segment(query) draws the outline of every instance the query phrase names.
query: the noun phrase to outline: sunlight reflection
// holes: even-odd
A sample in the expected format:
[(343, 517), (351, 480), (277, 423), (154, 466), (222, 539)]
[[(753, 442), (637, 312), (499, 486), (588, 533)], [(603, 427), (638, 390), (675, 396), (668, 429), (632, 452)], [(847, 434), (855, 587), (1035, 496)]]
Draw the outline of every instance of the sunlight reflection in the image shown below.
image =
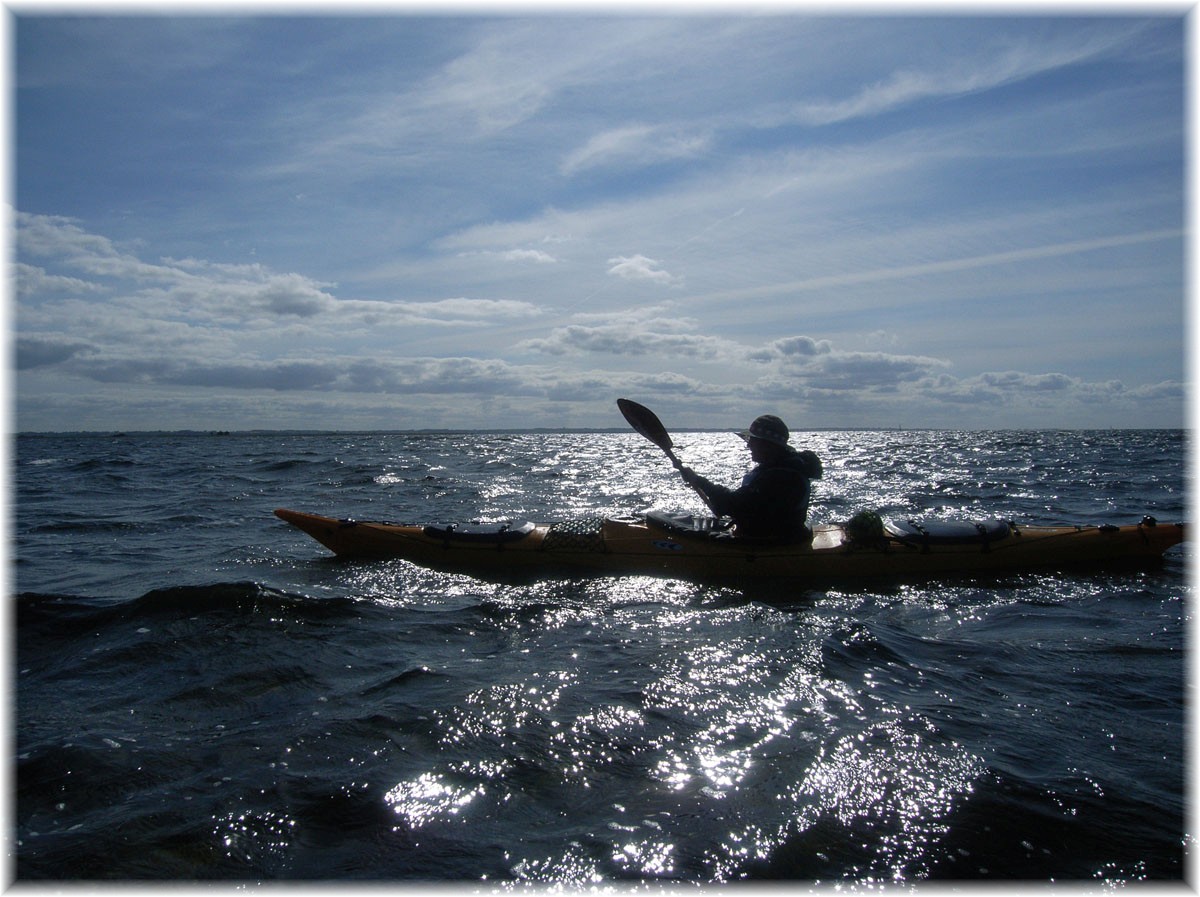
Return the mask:
[(660, 876), (667, 875), (675, 871), (673, 856), (676, 846), (668, 842), (648, 841), (640, 843), (628, 843), (613, 852), (612, 859), (616, 865), (636, 874), (651, 876)]
[(646, 725), (641, 713), (631, 708), (616, 706), (605, 706), (577, 718), (568, 730), (556, 733), (552, 738), (552, 756), (556, 757), (564, 777), (585, 781), (605, 767), (623, 760), (627, 762), (649, 749), (644, 743), (640, 732)]
[(486, 791), (482, 784), (468, 787), (450, 785), (443, 775), (426, 773), (409, 782), (402, 782), (385, 794), (384, 799), (396, 814), (403, 817), (411, 829), (419, 828), (435, 820), (443, 821), (457, 814)]
[(981, 758), (944, 748), (938, 749), (920, 736), (920, 720), (909, 719), (907, 728), (894, 719), (872, 725), (856, 735), (843, 737), (813, 768), (790, 796), (798, 805), (806, 805), (819, 814), (829, 814), (847, 826), (872, 818), (877, 828), (892, 831), (884, 837), (884, 854), (894, 877), (922, 853), (933, 838), (946, 830), (940, 820), (948, 814), (956, 801), (973, 790), (973, 781), (987, 769)]
[[(736, 878), (753, 862), (769, 860), (781, 845), (826, 821), (858, 832), (869, 827), (872, 856), (864, 870), (881, 881), (921, 860), (944, 827), (944, 819), (982, 768), (978, 761), (924, 729), (919, 715), (886, 697), (903, 684), (889, 663), (875, 661), (873, 635), (851, 621), (863, 598), (856, 592), (829, 592), (820, 613), (798, 614), (695, 585), (648, 577), (547, 581), (517, 588), (410, 570), (416, 580), (403, 583), (410, 596), (429, 594), (430, 613), (464, 606), (472, 635), (481, 635), (480, 662), (493, 663), (495, 646), (519, 642), (532, 660), (510, 651), (496, 682), (474, 682), (429, 716), (441, 760), (408, 773), (385, 796), (400, 824), (413, 828), (461, 824), (467, 817), (490, 832), (504, 832), (509, 813), (530, 811), (531, 806), (560, 808), (565, 818), (602, 819), (585, 837), (506, 848), (505, 865), (517, 879), (587, 886), (614, 876)], [(945, 601), (912, 592), (895, 612), (954, 618)], [(711, 834), (707, 848), (681, 855), (681, 824), (702, 815)], [(535, 658), (540, 642), (570, 640), (552, 668)], [(860, 674), (849, 680), (829, 675), (830, 650), (839, 662), (854, 662)], [(463, 758), (501, 758), (487, 768)], [(615, 796), (623, 805), (612, 816)]]
[(717, 799), (740, 787), (763, 757), (770, 755), (769, 743), (787, 735), (808, 714), (796, 715), (795, 707), (811, 707), (820, 699), (817, 684), (805, 665), (798, 665), (793, 657), (782, 661), (776, 652), (760, 645), (733, 642), (719, 645), (701, 645), (666, 663), (665, 675), (646, 689), (648, 703), (661, 712), (679, 715), (697, 727), (685, 746), (667, 747), (655, 765), (652, 774), (675, 792), (697, 787)]
[(562, 855), (550, 858), (534, 859), (522, 859), (513, 866), (511, 871), (515, 878), (524, 881), (555, 882), (553, 890), (560, 891), (570, 888), (581, 888), (589, 885), (591, 890), (606, 879), (594, 858), (587, 856), (579, 842), (571, 841), (566, 846)]
[(280, 860), (292, 844), (296, 820), (284, 815), (270, 811), (251, 812), (245, 811), (238, 813), (231, 813), (217, 820), (214, 831), (227, 857), (249, 863), (259, 863), (266, 859)]

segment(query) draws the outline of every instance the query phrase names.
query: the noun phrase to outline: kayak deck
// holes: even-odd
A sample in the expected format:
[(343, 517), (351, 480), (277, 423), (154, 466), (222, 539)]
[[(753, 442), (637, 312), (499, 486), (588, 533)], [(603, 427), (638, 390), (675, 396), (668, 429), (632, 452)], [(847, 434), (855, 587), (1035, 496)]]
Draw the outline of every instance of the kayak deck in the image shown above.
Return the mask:
[(643, 574), (698, 581), (755, 578), (834, 580), (884, 576), (921, 576), (1063, 567), (1096, 567), (1120, 563), (1159, 563), (1165, 551), (1185, 539), (1184, 524), (1159, 524), (1149, 517), (1134, 526), (1019, 526), (999, 521), (976, 524), (908, 521), (888, 526), (883, 537), (871, 545), (855, 544), (840, 525), (815, 526), (811, 544), (777, 544), (733, 537), (706, 518), (676, 518), (654, 513), (636, 517), (588, 518), (560, 523), (470, 527), (402, 524), (341, 519), (278, 508), (275, 515), (309, 535), (341, 558), (399, 558), (432, 568), (502, 579), (579, 575)]

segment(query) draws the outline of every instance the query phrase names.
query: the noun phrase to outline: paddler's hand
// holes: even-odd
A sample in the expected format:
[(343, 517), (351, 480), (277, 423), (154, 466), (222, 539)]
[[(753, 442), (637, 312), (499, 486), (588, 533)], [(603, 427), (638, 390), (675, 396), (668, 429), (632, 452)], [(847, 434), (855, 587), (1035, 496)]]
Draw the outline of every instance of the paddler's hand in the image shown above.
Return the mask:
[(688, 486), (693, 486), (699, 481), (699, 477), (691, 468), (681, 465), (680, 465), (678, 469), (683, 480)]

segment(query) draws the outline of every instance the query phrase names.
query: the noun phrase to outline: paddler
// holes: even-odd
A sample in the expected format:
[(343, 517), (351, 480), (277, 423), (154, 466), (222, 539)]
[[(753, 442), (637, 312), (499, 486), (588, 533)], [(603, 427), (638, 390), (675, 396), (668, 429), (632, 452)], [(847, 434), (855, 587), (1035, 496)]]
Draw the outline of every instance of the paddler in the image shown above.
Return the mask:
[(810, 542), (813, 534), (807, 523), (812, 480), (822, 478), (822, 465), (818, 456), (810, 450), (798, 451), (789, 445), (790, 430), (778, 416), (766, 414), (755, 419), (748, 430), (738, 433), (746, 442), (756, 466), (745, 475), (739, 488), (733, 489), (716, 484), (685, 466), (679, 467), (683, 479), (699, 493), (715, 515), (731, 517), (736, 525), (736, 536), (783, 542)]

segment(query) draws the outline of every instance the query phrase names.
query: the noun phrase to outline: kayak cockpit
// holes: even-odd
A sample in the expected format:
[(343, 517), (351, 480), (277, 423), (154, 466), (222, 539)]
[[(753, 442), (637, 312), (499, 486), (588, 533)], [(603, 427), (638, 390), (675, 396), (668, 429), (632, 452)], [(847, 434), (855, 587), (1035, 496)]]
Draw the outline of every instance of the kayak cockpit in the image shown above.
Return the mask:
[(717, 517), (686, 514), (675, 514), (662, 511), (652, 510), (645, 513), (645, 521), (677, 535), (707, 538), (718, 536), (725, 538), (732, 538), (733, 519), (728, 517)]
[(492, 525), (475, 525), (461, 526), (457, 524), (440, 525), (428, 525), (423, 528), (424, 535), (432, 539), (439, 539), (449, 542), (497, 544), (506, 544), (522, 540), (535, 531), (536, 527), (534, 523), (526, 521), (518, 524), (508, 523)]

